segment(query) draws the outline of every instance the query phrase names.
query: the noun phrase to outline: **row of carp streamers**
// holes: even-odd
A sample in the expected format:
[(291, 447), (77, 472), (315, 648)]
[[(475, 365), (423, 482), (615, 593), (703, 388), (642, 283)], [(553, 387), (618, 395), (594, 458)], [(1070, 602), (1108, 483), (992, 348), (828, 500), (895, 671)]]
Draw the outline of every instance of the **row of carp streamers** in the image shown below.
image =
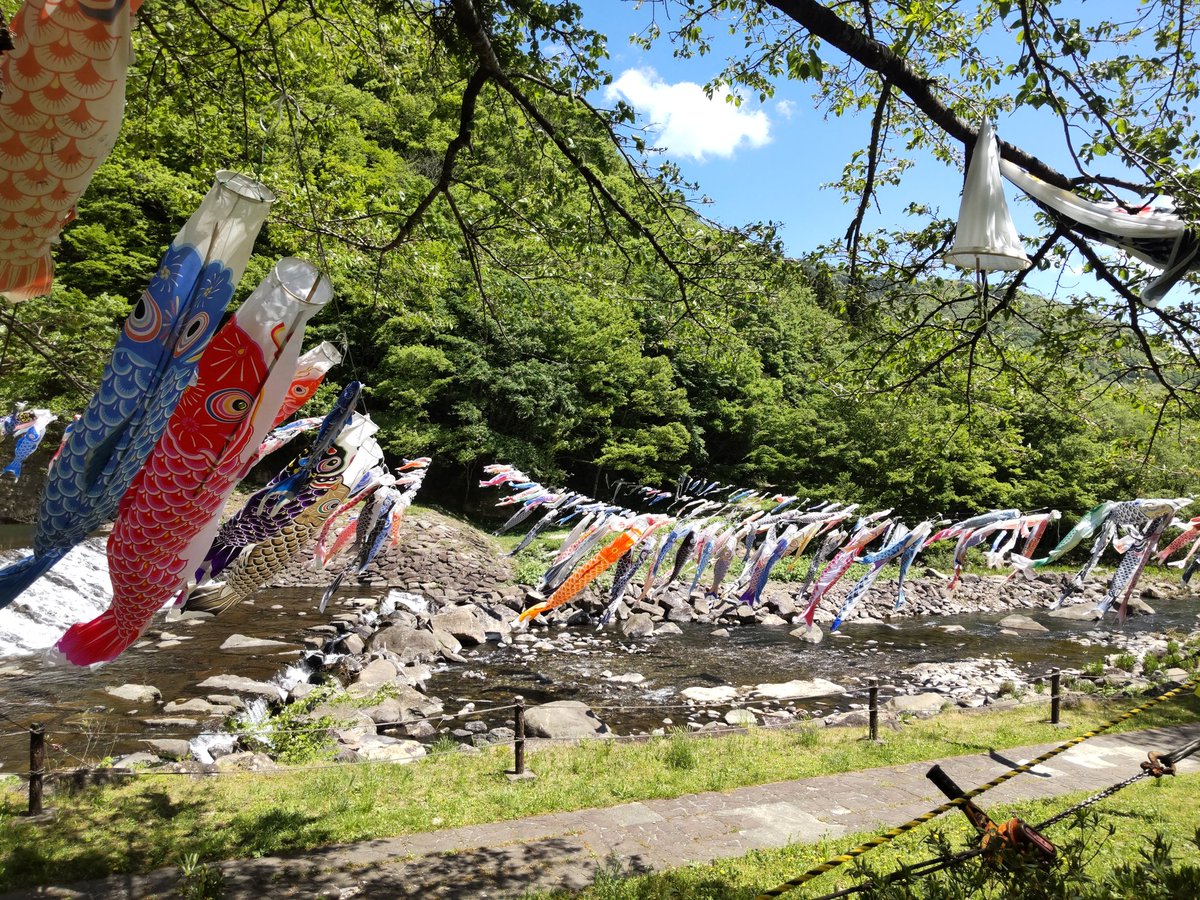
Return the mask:
[[(895, 610), (905, 607), (904, 578), (921, 551), (938, 541), (955, 540), (954, 569), (949, 588), (958, 585), (969, 548), (984, 547), (987, 564), (996, 569), (1008, 564), (1028, 578), (1089, 539), (1093, 541), (1087, 563), (1066, 585), (1055, 608), (1082, 589), (1087, 576), (1111, 545), (1122, 557), (1096, 612), (1101, 617), (1116, 603), (1122, 622), (1135, 586), (1152, 555), (1162, 562), (1187, 546), (1189, 551), (1181, 562), (1185, 583), (1200, 564), (1200, 516), (1183, 523), (1175, 514), (1192, 502), (1189, 498), (1132, 500), (1097, 504), (1045, 557), (1033, 557), (1050, 523), (1061, 518), (1056, 510), (1025, 514), (1015, 509), (994, 510), (956, 522), (926, 520), (910, 528), (887, 510), (861, 514), (856, 504), (823, 503), (803, 510), (800, 497), (777, 495), (685, 478), (676, 493), (648, 487), (634, 488), (645, 504), (653, 506), (669, 500), (662, 513), (638, 513), (617, 504), (594, 500), (577, 492), (549, 490), (510, 465), (494, 464), (484, 468), (491, 477), (479, 483), (481, 487), (508, 485), (514, 492), (496, 505), (519, 507), (497, 533), (508, 531), (540, 509), (541, 515), (510, 555), (520, 552), (549, 527), (563, 527), (577, 519), (534, 592), (544, 599), (520, 615), (524, 622), (570, 601), (607, 569), (615, 566), (608, 602), (599, 622), (606, 625), (640, 571), (647, 569), (637, 596), (641, 601), (653, 598), (690, 571), (689, 597), (700, 591), (716, 603), (757, 605), (773, 568), (783, 560), (814, 549), (799, 593), (804, 623), (815, 636), (820, 634), (813, 620), (819, 603), (855, 562), (869, 567), (843, 600), (830, 628), (837, 631), (891, 561), (899, 563)], [(735, 558), (741, 557), (741, 572), (729, 586), (722, 586)], [(1168, 527), (1183, 531), (1162, 551), (1157, 548)], [(705, 589), (700, 582), (711, 566), (711, 583)]]
[[(298, 258), (282, 258), (233, 315), (218, 328), (275, 197), (267, 188), (246, 176), (224, 171), (166, 250), (150, 283), (124, 324), (95, 395), (70, 427), (50, 468), (39, 506), (32, 554), (0, 571), (0, 607), (7, 605), (93, 530), (112, 522), (106, 548), (113, 595), (111, 607), (91, 621), (71, 626), (55, 647), (71, 663), (86, 665), (112, 660), (137, 639), (156, 611), (173, 602), (212, 612), (225, 610), (269, 581), (339, 512), (352, 508), (352, 501), (389, 503), (381, 517), (394, 541), (401, 488), (417, 486), (428, 460), (413, 461), (399, 479), (386, 471), (370, 416), (355, 412), (362, 386), (352, 381), (323, 419), (278, 426), (310, 398), (341, 354), (327, 342), (300, 356), (305, 325), (333, 296), (327, 279), (311, 264)], [(310, 447), (222, 526), (218, 517), (232, 491), (259, 458), (304, 431), (317, 431)], [(358, 530), (362, 544), (379, 536), (372, 527)]]

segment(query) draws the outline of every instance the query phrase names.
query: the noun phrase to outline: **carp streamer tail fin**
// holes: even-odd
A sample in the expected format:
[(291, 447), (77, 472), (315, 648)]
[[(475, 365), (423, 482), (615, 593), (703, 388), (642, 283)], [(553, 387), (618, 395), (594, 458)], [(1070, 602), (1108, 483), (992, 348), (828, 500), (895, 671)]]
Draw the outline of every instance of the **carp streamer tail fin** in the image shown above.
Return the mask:
[(54, 273), (54, 260), (48, 251), (41, 257), (31, 262), (19, 264), (5, 263), (0, 269), (0, 294), (12, 302), (20, 302), (49, 294), (53, 283)]
[(14, 461), (5, 466), (0, 472), (0, 475), (5, 475), (12, 476), (14, 482), (19, 480), (22, 469), (22, 463), (19, 459)]
[(318, 609), (319, 613), (324, 613), (328, 604), (340, 586), (349, 569), (343, 569), (334, 579), (328, 587), (320, 600)]
[(62, 557), (62, 553), (49, 553), (41, 555), (30, 555), (12, 564), (0, 571), (0, 610), (8, 605), (35, 582), (38, 578), (46, 572)]
[(239, 598), (234, 594), (226, 593), (226, 583), (221, 582), (195, 588), (187, 597), (183, 604), (183, 610), (188, 611), (199, 611), (218, 615), (226, 611), (236, 604)]
[(57, 641), (56, 648), (72, 663), (79, 666), (87, 666), (109, 661), (115, 658), (137, 639), (138, 633), (122, 633), (112, 610), (108, 610), (89, 622), (75, 624)]

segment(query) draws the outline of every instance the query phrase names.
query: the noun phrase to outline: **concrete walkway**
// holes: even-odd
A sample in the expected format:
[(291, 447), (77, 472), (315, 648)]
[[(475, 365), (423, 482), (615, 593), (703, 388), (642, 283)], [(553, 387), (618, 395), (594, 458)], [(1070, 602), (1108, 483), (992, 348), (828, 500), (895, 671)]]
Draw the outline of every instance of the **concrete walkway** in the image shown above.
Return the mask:
[[(532, 889), (579, 888), (589, 884), (608, 858), (619, 860), (625, 871), (664, 869), (748, 852), (897, 825), (940, 803), (944, 799), (924, 776), (931, 764), (923, 762), (890, 767), (612, 807), (577, 811), (324, 848), (295, 857), (232, 861), (222, 864), (226, 898), (355, 897), (519, 897)], [(1200, 736), (1200, 724), (1094, 738), (986, 794), (981, 803), (985, 808), (1000, 802), (1041, 798), (1079, 791), (1096, 791), (1134, 774), (1150, 749), (1164, 752)], [(179, 869), (172, 868), (137, 877), (121, 876), (88, 883), (7, 894), (6, 898), (46, 897), (111, 899), (171, 896), (179, 883)], [(1054, 746), (1049, 744), (942, 760), (942, 767), (967, 790)], [(1200, 755), (1180, 765), (1180, 772), (1200, 772)]]

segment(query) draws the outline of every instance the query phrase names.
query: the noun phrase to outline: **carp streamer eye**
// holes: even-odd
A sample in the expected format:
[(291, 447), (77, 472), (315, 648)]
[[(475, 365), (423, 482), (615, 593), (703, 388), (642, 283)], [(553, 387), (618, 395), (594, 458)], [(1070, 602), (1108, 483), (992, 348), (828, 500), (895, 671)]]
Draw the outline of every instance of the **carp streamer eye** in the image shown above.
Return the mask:
[(125, 322), (125, 334), (132, 340), (142, 342), (153, 340), (157, 335), (162, 324), (161, 314), (158, 305), (144, 292)]
[(175, 356), (181, 356), (190, 350), (202, 337), (206, 333), (210, 318), (207, 312), (199, 312), (188, 321), (183, 329), (175, 349)]
[(316, 470), (318, 474), (328, 474), (336, 472), (342, 468), (344, 460), (342, 454), (335, 448), (330, 448), (326, 455), (316, 464)]
[(250, 408), (253, 398), (248, 392), (240, 389), (228, 389), (215, 392), (205, 403), (207, 411), (212, 418), (218, 421), (230, 423), (240, 421)]
[(305, 396), (308, 391), (307, 385), (303, 384), (295, 384), (291, 389), (294, 396), (299, 397)]

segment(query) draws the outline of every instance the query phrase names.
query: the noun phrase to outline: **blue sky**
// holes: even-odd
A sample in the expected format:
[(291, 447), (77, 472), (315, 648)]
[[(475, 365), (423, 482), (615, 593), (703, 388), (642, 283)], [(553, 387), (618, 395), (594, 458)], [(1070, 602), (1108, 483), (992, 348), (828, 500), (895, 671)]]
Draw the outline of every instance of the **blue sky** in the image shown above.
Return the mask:
[[(775, 96), (761, 105), (750, 99), (738, 109), (717, 96), (708, 101), (701, 86), (722, 68), (725, 54), (741, 51), (741, 39), (721, 38), (709, 56), (677, 60), (666, 36), (672, 26), (662, 9), (611, 0), (583, 0), (585, 24), (608, 34), (609, 68), (616, 80), (604, 102), (620, 96), (639, 110), (640, 121), (659, 129), (654, 142), (713, 202), (700, 210), (710, 218), (727, 225), (770, 220), (781, 223), (781, 236), (789, 255), (800, 255), (844, 233), (854, 213), (835, 189), (821, 186), (836, 180), (853, 152), (866, 146), (870, 131), (870, 113), (825, 119), (814, 107), (811, 83), (779, 81)], [(961, 172), (927, 157), (906, 173), (901, 188), (883, 191), (879, 209), (869, 214), (865, 228), (904, 224), (915, 228), (922, 224), (903, 217), (902, 208), (916, 199), (952, 217), (957, 214), (962, 182)], [(1029, 110), (996, 123), (1000, 136), (1067, 170), (1058, 122), (1049, 112)], [(1019, 231), (1025, 235), (1037, 234), (1031, 205), (1018, 201), (1018, 191), (1006, 184), (1008, 202)], [(649, 52), (630, 44), (627, 36), (644, 28), (655, 14), (664, 35)], [(1064, 278), (1062, 287), (1098, 288), (1092, 276)], [(1031, 277), (1030, 286), (1052, 291), (1055, 275), (1043, 273)]]

